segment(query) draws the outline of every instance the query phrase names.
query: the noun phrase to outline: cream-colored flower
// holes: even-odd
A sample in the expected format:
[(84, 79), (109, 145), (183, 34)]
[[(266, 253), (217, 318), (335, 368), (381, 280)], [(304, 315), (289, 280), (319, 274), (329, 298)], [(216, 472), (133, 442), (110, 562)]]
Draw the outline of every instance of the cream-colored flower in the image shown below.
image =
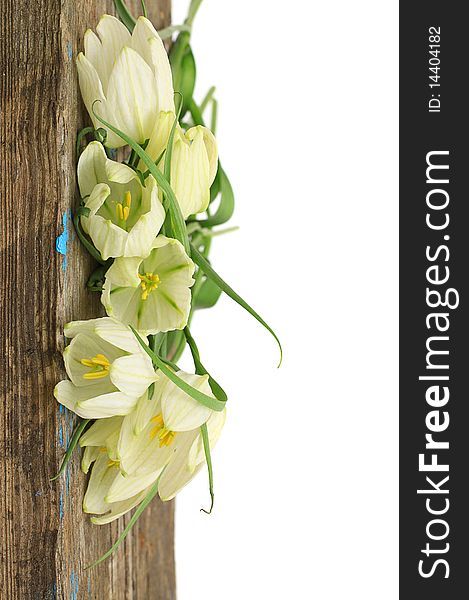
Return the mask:
[[(205, 461), (205, 456), (200, 429), (201, 424), (207, 423), (210, 446), (214, 447), (218, 439), (225, 420), (225, 410), (221, 412), (213, 411), (194, 400), (173, 383), (159, 371), (160, 379), (156, 384), (152, 399), (140, 399), (134, 411), (125, 417), (122, 424), (117, 450), (122, 475), (116, 478), (111, 485), (108, 497), (114, 501), (122, 501), (154, 482), (161, 475), (158, 491), (162, 500), (167, 500), (175, 496), (182, 487), (187, 484), (203, 465)], [(209, 395), (213, 395), (208, 382), (208, 376), (201, 376), (178, 371), (178, 376), (195, 388)], [(136, 484), (140, 478), (140, 485)]]
[[(123, 419), (123, 417), (113, 417), (96, 421), (82, 436), (79, 443), (84, 449), (82, 461), (82, 471), (87, 473), (93, 463), (92, 471), (83, 503), (84, 512), (100, 515), (92, 517), (91, 521), (96, 524), (104, 524), (113, 521), (139, 504), (145, 497), (148, 491), (145, 486), (141, 487), (139, 493), (129, 495), (124, 501), (112, 502), (108, 497), (110, 487), (116, 478), (120, 477), (120, 471), (117, 453), (117, 444)], [(144, 398), (148, 401), (146, 394)]]
[(85, 207), (89, 209), (89, 215), (80, 217), (82, 228), (90, 237), (105, 261), (110, 257), (129, 256), (146, 256), (150, 251), (152, 242), (159, 231), (165, 219), (165, 212), (159, 199), (156, 182), (150, 174), (144, 188), (136, 174), (129, 166), (108, 159), (102, 145), (98, 142), (91, 142), (80, 156), (77, 169), (80, 194), (85, 200)]
[[(93, 114), (93, 102), (100, 100), (94, 107), (95, 112), (139, 143), (143, 143), (153, 134), (157, 117), (161, 111), (174, 111), (174, 96), (171, 71), (168, 58), (162, 41), (150, 21), (144, 17), (139, 17), (131, 36), (124, 24), (112, 16), (104, 14), (97, 26), (97, 36), (92, 30), (87, 30), (84, 37), (85, 52), (78, 55), (77, 64), (80, 87), (85, 105), (96, 128), (103, 127)], [(126, 144), (121, 138), (108, 130), (106, 145), (115, 149)]]
[[(175, 132), (171, 162), (171, 186), (177, 198), (184, 219), (191, 215), (205, 211), (209, 205), (210, 197), (210, 188), (215, 178), (218, 165), (218, 152), (216, 139), (210, 130), (202, 126), (192, 127), (185, 132), (178, 126)], [(151, 138), (147, 151), (154, 161), (160, 156), (167, 143), (174, 116), (166, 113), (160, 116), (158, 134)], [(163, 171), (165, 160), (165, 154), (158, 167)]]
[(66, 371), (70, 380), (63, 380), (55, 387), (54, 394), (59, 402), (83, 418), (97, 419), (130, 413), (149, 386), (158, 379), (153, 368), (151, 360), (141, 347), (130, 329), (113, 319), (107, 317), (85, 321), (77, 321), (67, 324), (64, 330), (66, 337), (73, 339), (63, 352)]
[[(146, 496), (150, 488), (159, 478), (158, 491), (163, 500), (170, 500), (186, 485), (205, 463), (205, 456), (200, 428), (203, 423), (207, 424), (210, 447), (214, 447), (220, 435), (225, 419), (225, 411), (215, 412), (199, 404), (182, 391), (160, 372), (160, 378), (156, 384), (152, 398), (146, 393), (140, 398), (134, 410), (126, 416), (103, 419), (95, 422), (80, 439), (80, 446), (85, 448), (82, 460), (82, 470), (87, 473), (91, 466), (92, 470), (83, 505), (84, 511), (96, 515), (91, 519), (94, 524), (107, 524), (138, 505)], [(207, 376), (199, 376), (179, 371), (178, 376), (191, 385), (207, 394), (211, 394)]]
[(147, 335), (183, 328), (187, 323), (190, 307), (191, 297), (190, 288), (194, 282), (192, 276), (195, 268), (193, 262), (186, 254), (182, 245), (177, 240), (160, 235), (154, 241), (151, 247), (151, 251), (147, 257), (125, 258), (117, 258), (107, 272), (101, 300), (106, 309), (107, 314)]

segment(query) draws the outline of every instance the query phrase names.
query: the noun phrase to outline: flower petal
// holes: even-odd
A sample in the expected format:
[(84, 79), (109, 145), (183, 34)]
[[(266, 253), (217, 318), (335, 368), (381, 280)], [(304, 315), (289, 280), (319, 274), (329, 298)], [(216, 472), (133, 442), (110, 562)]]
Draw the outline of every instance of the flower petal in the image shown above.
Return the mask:
[(105, 341), (95, 334), (91, 333), (79, 333), (65, 349), (63, 354), (66, 371), (68, 376), (74, 384), (79, 387), (93, 387), (97, 385), (103, 387), (109, 391), (114, 389), (108, 376), (104, 376), (98, 379), (89, 379), (84, 377), (90, 372), (90, 367), (83, 365), (81, 361), (84, 359), (90, 359), (102, 353), (111, 364), (112, 362), (123, 354), (119, 349)]
[[(131, 41), (131, 37), (127, 29), (120, 20), (113, 16), (105, 14), (101, 18), (96, 28), (101, 40), (101, 51), (99, 55), (92, 55), (97, 62), (93, 63), (100, 76), (105, 94), (107, 89), (109, 79), (117, 56), (125, 45), (129, 45)], [(85, 45), (85, 53), (87, 49)]]
[[(192, 430), (198, 428), (208, 420), (213, 411), (209, 408), (201, 404), (192, 398), (172, 382), (168, 381), (161, 396), (161, 401), (162, 413), (165, 426), (170, 430), (179, 432)], [(187, 373), (183, 371), (178, 371), (178, 376), (190, 385), (208, 395), (213, 396), (213, 394), (208, 383), (208, 374), (203, 376)]]
[[(154, 125), (146, 151), (154, 162), (158, 159), (167, 145), (173, 123), (176, 117), (174, 113), (170, 111), (168, 112), (160, 112), (158, 115)], [(138, 167), (143, 171), (147, 168), (141, 160)]]
[(110, 368), (110, 378), (113, 384), (120, 390), (129, 396), (133, 396), (138, 399), (144, 394), (148, 387), (158, 379), (151, 362), (150, 358), (142, 353), (126, 356), (119, 358), (113, 362)]
[(190, 215), (204, 211), (208, 206), (210, 199), (210, 166), (206, 147), (204, 141), (204, 135), (202, 130), (194, 127), (191, 143), (187, 142), (182, 135), (174, 144), (171, 165), (171, 184), (175, 193), (183, 215), (185, 219)]
[(105, 165), (107, 160), (106, 154), (103, 145), (96, 141), (91, 141), (85, 148), (81, 154), (78, 162), (77, 171), (78, 183), (81, 197), (84, 198), (91, 195), (95, 187), (99, 183), (105, 183), (107, 178)]
[[(207, 422), (207, 427), (210, 449), (212, 450), (218, 441), (226, 419), (226, 408), (222, 411), (213, 411)], [(195, 440), (189, 452), (188, 461), (189, 469), (194, 470), (198, 464), (205, 463), (205, 454), (202, 437), (200, 434)]]
[(143, 191), (144, 196), (150, 196), (149, 200), (150, 210), (140, 216), (129, 232), (126, 244), (124, 256), (129, 257), (146, 257), (150, 253), (152, 242), (158, 234), (164, 222), (166, 216), (163, 206), (158, 198), (158, 189), (155, 181), (151, 175), (146, 187)]
[[(112, 318), (106, 317), (94, 320), (94, 324), (93, 327), (94, 331), (99, 337), (113, 345), (127, 352), (140, 354), (142, 350), (140, 345), (132, 331), (126, 326)], [(147, 345), (148, 341), (145, 336), (141, 336)]]
[(215, 178), (218, 167), (218, 148), (216, 139), (212, 132), (206, 127), (200, 126), (189, 128), (185, 134), (187, 139), (192, 141), (195, 137), (202, 133), (205, 146), (209, 162), (209, 186), (211, 186)]
[(100, 252), (103, 259), (107, 260), (108, 258), (122, 256), (124, 252), (127, 239), (127, 232), (120, 227), (114, 224), (111, 220), (107, 220), (96, 214), (87, 218), (88, 222), (89, 234), (95, 246)]
[(95, 128), (100, 128), (99, 122), (95, 117), (92, 110), (93, 104), (96, 100), (100, 100), (100, 110), (106, 118), (105, 109), (106, 111), (106, 100), (100, 79), (95, 68), (83, 53), (79, 53), (76, 61), (79, 80), (79, 84), (83, 100)]
[(137, 398), (125, 394), (119, 391), (94, 397), (87, 400), (82, 400), (76, 404), (75, 412), (85, 418), (99, 419), (119, 415), (127, 415), (133, 410), (137, 402)]
[(88, 446), (106, 446), (106, 442), (108, 438), (120, 430), (123, 420), (123, 416), (117, 416), (97, 421), (81, 436), (79, 443), (81, 447)]
[(155, 76), (158, 102), (158, 111), (174, 111), (174, 95), (171, 69), (167, 53), (160, 37), (150, 21), (146, 18), (142, 16), (137, 19), (136, 25), (132, 33), (132, 40), (131, 45), (144, 59), (151, 68)]
[(140, 55), (131, 48), (125, 46), (118, 55), (109, 80), (107, 94), (108, 105), (112, 107), (113, 115), (113, 123), (120, 129), (136, 141), (142, 143), (150, 137), (158, 113), (157, 104), (158, 100), (155, 79), (151, 70)]
[(77, 387), (67, 380), (63, 380), (57, 384), (54, 390), (54, 396), (58, 402), (81, 417), (87, 419), (98, 419), (120, 415), (126, 415), (132, 411), (138, 399), (126, 395), (119, 391), (113, 392), (104, 392), (99, 386)]
[(159, 482), (158, 491), (160, 498), (164, 501), (172, 499), (195, 475), (200, 469), (202, 465), (197, 466), (194, 470), (190, 469), (188, 463), (188, 454), (191, 447), (199, 433), (195, 430), (193, 431), (177, 434), (177, 446), (173, 458), (164, 471)]
[(110, 503), (126, 500), (134, 496), (154, 483), (157, 480), (164, 466), (158, 470), (142, 475), (134, 475), (124, 476), (120, 474), (116, 477), (112, 484), (106, 497), (106, 501)]
[(107, 454), (101, 454), (97, 459), (93, 467), (85, 496), (83, 502), (83, 511), (87, 513), (101, 514), (105, 513), (110, 509), (104, 499), (113, 481), (119, 473), (119, 468), (113, 465), (109, 467), (109, 459)]
[(133, 497), (121, 502), (116, 502), (106, 506), (110, 507), (110, 511), (104, 515), (99, 517), (91, 517), (91, 523), (98, 525), (103, 525), (111, 522), (115, 520), (132, 509), (143, 501), (150, 489), (147, 489)]
[(81, 462), (81, 469), (83, 473), (87, 474), (92, 463), (96, 461), (100, 454), (100, 447), (87, 446), (84, 451)]

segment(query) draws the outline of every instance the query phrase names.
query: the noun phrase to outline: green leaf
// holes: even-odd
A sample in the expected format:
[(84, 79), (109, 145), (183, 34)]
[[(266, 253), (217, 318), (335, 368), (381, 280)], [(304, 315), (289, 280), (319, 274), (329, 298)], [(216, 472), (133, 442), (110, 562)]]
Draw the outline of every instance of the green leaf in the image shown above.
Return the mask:
[(212, 86), (208, 91), (206, 95), (200, 104), (200, 112), (202, 116), (206, 108), (212, 99), (214, 94), (216, 90), (216, 86)]
[(174, 33), (179, 32), (191, 32), (191, 27), (185, 24), (181, 25), (172, 25), (158, 31), (158, 33), (161, 39), (164, 40), (171, 38)]
[(77, 212), (73, 217), (73, 221), (74, 225), (77, 235), (81, 242), (93, 258), (102, 265), (106, 265), (107, 261), (104, 260), (99, 252), (91, 242), (87, 238), (81, 227), (80, 216)]
[(171, 67), (173, 78), (173, 84), (174, 90), (179, 91), (181, 90), (182, 69), (182, 63), (190, 38), (190, 30), (180, 33), (171, 48), (169, 54), (169, 60)]
[(192, 25), (194, 19), (201, 5), (203, 0), (191, 0), (190, 6), (189, 8), (188, 15), (185, 21), (187, 24)]
[(124, 0), (114, 0), (115, 9), (118, 15), (121, 20), (131, 33), (132, 33), (136, 23), (135, 19), (132, 15)]
[(203, 309), (212, 308), (218, 301), (221, 295), (222, 291), (220, 287), (214, 282), (210, 279), (205, 279), (193, 301), (195, 310), (199, 309)]
[(182, 94), (184, 101), (180, 118), (183, 118), (186, 113), (194, 91), (196, 80), (196, 65), (193, 53), (191, 48), (188, 44), (181, 63), (181, 74), (178, 91)]
[(94, 104), (101, 101), (97, 100), (93, 104), (92, 112), (99, 121), (122, 139), (132, 148), (145, 164), (168, 200), (168, 209), (173, 227), (174, 237), (180, 241), (184, 247), (187, 254), (190, 256), (190, 248), (185, 221), (184, 220), (176, 197), (170, 185), (164, 176), (155, 165), (151, 158), (140, 145), (126, 134), (106, 121), (94, 111)]
[(93, 563), (85, 567), (85, 569), (93, 568), (105, 560), (113, 554), (128, 534), (148, 505), (151, 502), (158, 492), (159, 483), (162, 473), (161, 473), (157, 480), (150, 489), (147, 495), (138, 506), (128, 524), (122, 533), (110, 549), (106, 553)]
[(201, 509), (202, 512), (209, 514), (212, 512), (214, 503), (213, 475), (213, 467), (212, 465), (210, 447), (207, 426), (205, 422), (200, 428), (202, 437), (207, 467), (209, 480), (209, 488), (211, 499), (211, 505), (209, 510)]
[(167, 362), (160, 357), (149, 348), (144, 342), (136, 330), (131, 326), (129, 326), (144, 350), (152, 360), (154, 365), (162, 371), (174, 384), (191, 397), (203, 405), (215, 411), (222, 411), (225, 407), (225, 402), (209, 396), (194, 388), (183, 380), (168, 366)]
[(218, 185), (221, 196), (219, 205), (215, 213), (207, 218), (208, 219), (197, 221), (201, 227), (211, 227), (223, 224), (231, 218), (233, 214), (235, 204), (233, 190), (230, 182), (225, 172), (219, 163), (217, 175), (218, 181)]
[(208, 277), (223, 291), (232, 299), (245, 309), (249, 313), (270, 332), (277, 342), (280, 350), (280, 361), (278, 366), (280, 366), (282, 359), (282, 347), (279, 339), (274, 331), (250, 305), (240, 296), (219, 276), (206, 259), (192, 244), (191, 246), (191, 255), (193, 260), (206, 275)]
[(172, 153), (173, 149), (174, 139), (176, 128), (181, 111), (183, 102), (183, 98), (180, 99), (179, 105), (177, 114), (173, 122), (165, 151), (164, 176), (169, 185), (171, 182), (171, 171)]
[(67, 449), (58, 472), (55, 476), (50, 479), (51, 482), (59, 478), (65, 470), (66, 467), (72, 456), (74, 450), (80, 438), (82, 433), (90, 421), (90, 419), (85, 419), (80, 422), (76, 427), (69, 445)]
[(90, 133), (95, 132), (94, 127), (85, 127), (80, 130), (77, 135), (76, 146), (76, 154), (77, 160), (81, 152), (81, 143), (83, 138)]
[(167, 333), (167, 358), (176, 362), (178, 361), (184, 349), (185, 345), (185, 338), (183, 332), (179, 330), (175, 330)]
[(184, 329), (184, 334), (191, 351), (195, 367), (196, 374), (203, 375), (207, 374), (209, 377), (209, 384), (212, 391), (216, 398), (225, 404), (228, 398), (224, 390), (212, 376), (208, 372), (201, 362), (198, 348), (191, 334), (188, 325)]

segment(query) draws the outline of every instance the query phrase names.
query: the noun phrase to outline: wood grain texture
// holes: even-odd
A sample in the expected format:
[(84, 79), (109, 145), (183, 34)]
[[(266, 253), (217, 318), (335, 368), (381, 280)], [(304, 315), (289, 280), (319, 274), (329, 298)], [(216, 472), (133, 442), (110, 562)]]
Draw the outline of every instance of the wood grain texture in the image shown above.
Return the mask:
[[(0, 484), (0, 554), (0, 600), (92, 599), (101, 600), (175, 600), (175, 585), (173, 549), (173, 503), (152, 503), (114, 558), (88, 572), (83, 568), (107, 550), (128, 521), (128, 516), (113, 524), (100, 527), (91, 525), (80, 509), (86, 480), (80, 470), (77, 452), (64, 478), (57, 482), (48, 481), (59, 465), (76, 420), (69, 411), (60, 410), (51, 393), (56, 382), (65, 377), (61, 353), (64, 344), (63, 325), (69, 320), (101, 315), (99, 300), (83, 287), (93, 264), (78, 243), (69, 216), (76, 203), (75, 162), (74, 148), (77, 131), (84, 121), (77, 83), (75, 61), (86, 28), (95, 26), (101, 13), (112, 12), (112, 3), (104, 0), (1, 0), (0, 57), (1, 76), (0, 163), (1, 214), (0, 225), (0, 326), (2, 363), (0, 367), (0, 457), (2, 466)], [(170, 23), (170, 0), (147, 0), (150, 16), (158, 28)], [(56, 238), (66, 231), (69, 235), (66, 257), (56, 251)], [(131, 3), (136, 11), (141, 3), (135, 0)]]

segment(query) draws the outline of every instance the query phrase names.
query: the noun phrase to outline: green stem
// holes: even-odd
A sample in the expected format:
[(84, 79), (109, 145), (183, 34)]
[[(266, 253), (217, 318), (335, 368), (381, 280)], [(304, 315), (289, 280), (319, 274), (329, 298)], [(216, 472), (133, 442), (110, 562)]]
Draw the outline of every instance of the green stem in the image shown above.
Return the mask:
[(94, 259), (102, 265), (106, 265), (106, 262), (96, 248), (87, 240), (85, 235), (81, 227), (80, 221), (80, 217), (78, 214), (74, 214), (73, 221), (74, 225), (77, 235), (81, 242)]
[(200, 104), (200, 111), (203, 116), (204, 112), (209, 103), (213, 96), (216, 90), (216, 86), (212, 86), (208, 91), (206, 95)]
[(81, 421), (74, 431), (73, 436), (68, 447), (61, 464), (60, 468), (58, 472), (55, 476), (50, 479), (50, 481), (54, 481), (60, 477), (64, 471), (70, 459), (82, 433), (90, 421), (89, 418)]

